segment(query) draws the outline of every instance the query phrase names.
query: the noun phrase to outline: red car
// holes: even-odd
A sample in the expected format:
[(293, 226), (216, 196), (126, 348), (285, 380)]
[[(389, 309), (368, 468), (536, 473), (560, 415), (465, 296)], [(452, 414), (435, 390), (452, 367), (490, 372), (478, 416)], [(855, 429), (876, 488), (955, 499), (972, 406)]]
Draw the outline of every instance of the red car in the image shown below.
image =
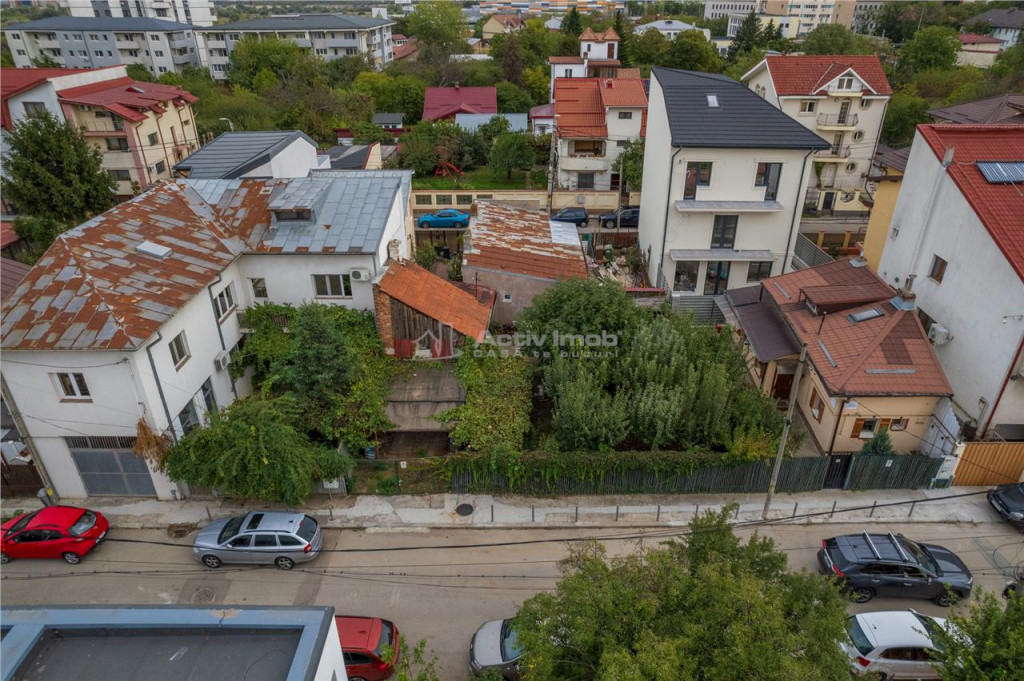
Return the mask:
[[(335, 620), (343, 652), (343, 656), (349, 681), (384, 681), (390, 678), (394, 672), (394, 664), (398, 661), (399, 632), (392, 622), (380, 618), (364, 617), (336, 616)], [(391, 663), (385, 660), (385, 646), (389, 646), (394, 657)]]
[(87, 553), (102, 542), (109, 528), (109, 522), (100, 513), (70, 506), (49, 506), (34, 512), (17, 516), (2, 525), (2, 546), (0, 554), (0, 562), (6, 564), (12, 559), (35, 558), (62, 558), (70, 564), (78, 564)]

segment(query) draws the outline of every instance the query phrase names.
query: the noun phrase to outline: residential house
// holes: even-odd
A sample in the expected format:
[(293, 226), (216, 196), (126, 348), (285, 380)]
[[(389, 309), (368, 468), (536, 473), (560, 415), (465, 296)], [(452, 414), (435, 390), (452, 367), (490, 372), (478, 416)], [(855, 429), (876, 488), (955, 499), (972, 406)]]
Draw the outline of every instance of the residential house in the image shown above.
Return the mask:
[(985, 35), (967, 33), (958, 35), (961, 45), (961, 49), (957, 54), (957, 64), (963, 66), (969, 65), (984, 68), (991, 67), (1002, 48), (1002, 43), (1000, 39)]
[(215, 79), (222, 80), (227, 78), (231, 54), (240, 40), (273, 37), (291, 41), (326, 61), (348, 56), (367, 55), (379, 69), (386, 66), (393, 60), (392, 28), (394, 20), (352, 15), (323, 13), (282, 15), (208, 27), (198, 31), (202, 37), (201, 61)]
[(13, 400), (8, 406), (21, 413), (41, 464), (59, 496), (69, 499), (108, 494), (183, 498), (189, 491), (131, 452), (140, 418), (155, 431), (176, 437), (205, 422), (205, 412), (228, 404), (251, 389), (249, 377), (234, 378), (227, 368), (245, 329), (237, 311), (262, 302), (298, 305), (311, 301), (363, 310), (374, 309), (372, 282), (390, 260), (408, 257), (409, 171), (321, 171), (313, 177), (288, 179), (189, 179), (168, 181), (60, 235), (3, 306), (0, 346), (4, 354), (3, 378)]
[(403, 34), (392, 33), (392, 43), (395, 48), (403, 46), (409, 42), (409, 38)]
[(615, 78), (620, 66), (618, 46), (620, 38), (611, 27), (603, 32), (595, 32), (588, 27), (580, 36), (580, 56), (553, 56), (548, 59), (551, 69), (551, 83), (550, 87), (552, 102), (554, 100), (555, 79), (560, 78)]
[(587, 270), (583, 251), (575, 226), (552, 221), (546, 211), (526, 209), (489, 201), (479, 201), (465, 238), (462, 268), (463, 282), (482, 286), (497, 293), (492, 316), (493, 321), (500, 324), (511, 324), (521, 311), (532, 303), (533, 298), (560, 281), (575, 277), (586, 278)]
[(393, 50), (393, 60), (397, 61), (404, 60), (414, 61), (417, 58), (420, 48), (417, 38), (409, 38), (405, 44), (399, 47), (395, 47)]
[(509, 132), (526, 132), (529, 128), (528, 113), (486, 114), (462, 113), (458, 113), (455, 117), (456, 124), (465, 131), (470, 132), (474, 132), (478, 130), (480, 126), (489, 123), (495, 118), (503, 118), (509, 125)]
[(674, 308), (691, 307), (702, 320), (716, 316), (714, 298), (730, 288), (741, 287), (789, 271), (814, 153), (829, 146), (824, 140), (739, 83), (722, 75), (657, 68), (652, 70), (639, 230), (639, 247), (647, 255), (649, 280), (670, 294)]
[(929, 110), (925, 112), (932, 117), (936, 123), (981, 124), (1024, 124), (1024, 94), (1005, 94), (960, 104)]
[(335, 169), (343, 169), (355, 170), (359, 169), (378, 170), (383, 166), (382, 150), (380, 142), (365, 145), (343, 144), (332, 147), (326, 151), (330, 161), (330, 168)]
[(831, 141), (830, 147), (815, 154), (814, 160), (822, 170), (808, 178), (813, 190), (809, 194), (817, 209), (834, 212), (866, 210), (859, 197), (865, 193), (866, 181), (880, 136), (887, 106), (892, 92), (879, 59), (874, 55), (787, 56), (767, 56), (741, 78), (754, 91), (808, 129)]
[(200, 58), (195, 29), (192, 25), (151, 18), (94, 18), (65, 16), (46, 18), (5, 27), (3, 33), (8, 43), (16, 67), (30, 67), (35, 59), (48, 57), (56, 61), (60, 66), (73, 69), (100, 68), (117, 65), (140, 64), (155, 76), (200, 66)]
[(637, 25), (635, 29), (636, 34), (642, 34), (652, 30), (660, 32), (667, 40), (672, 41), (682, 32), (695, 30), (701, 32), (709, 41), (712, 37), (709, 29), (700, 28), (680, 20), (668, 19), (660, 19), (652, 22)]
[(992, 29), (992, 37), (1001, 40), (1003, 49), (1014, 46), (1020, 39), (1021, 33), (1024, 28), (1024, 9), (1018, 8), (1011, 9), (993, 9), (970, 19), (971, 24), (987, 23)]
[(1024, 192), (1024, 125), (920, 125), (915, 136), (879, 266), (879, 274), (887, 283), (915, 293), (918, 311), (953, 388), (955, 413), (968, 435), (1024, 441), (1024, 323)]
[(280, 179), (307, 177), (314, 168), (330, 168), (329, 158), (318, 155), (316, 143), (304, 133), (297, 131), (247, 131), (224, 133), (200, 149), (174, 165), (175, 176), (196, 179), (241, 179), (245, 178)]
[(458, 113), (484, 114), (497, 114), (496, 88), (490, 86), (486, 87), (461, 87), (457, 85), (453, 87), (430, 87), (426, 89), (424, 100), (423, 120), (433, 120), (454, 119)]
[(76, 17), (140, 17), (156, 19), (164, 19), (197, 26), (212, 26), (216, 19), (213, 0), (136, 0), (132, 3), (121, 0), (60, 0), (61, 5), (67, 7), (71, 16)]
[(371, 120), (372, 124), (376, 125), (385, 130), (394, 131), (400, 131), (404, 129), (404, 113), (393, 113), (381, 112), (379, 113), (374, 113)]
[(647, 100), (642, 79), (558, 78), (555, 84), (556, 186), (573, 190), (602, 190), (619, 189), (621, 185), (620, 169), (616, 163), (626, 142), (645, 139), (647, 119)]
[(761, 14), (789, 17), (795, 37), (802, 38), (822, 24), (840, 24), (852, 28), (856, 3), (849, 0), (833, 0), (829, 1), (815, 0), (792, 1), (788, 0), (710, 0), (704, 3), (704, 17), (710, 19), (733, 15), (749, 15), (752, 11)]
[[(768, 14), (760, 13), (756, 14), (759, 30), (764, 31), (770, 27), (775, 31), (781, 28), (782, 37), (792, 39), (796, 37), (800, 21), (794, 20), (789, 16), (784, 14)], [(735, 38), (741, 26), (750, 13), (742, 14), (737, 13), (728, 15), (729, 20), (727, 30), (727, 35), (730, 39)]]
[(872, 271), (877, 272), (905, 172), (910, 151), (910, 146), (879, 154), (875, 162), (878, 173), (869, 177), (869, 180), (877, 184), (873, 196), (873, 205), (863, 243), (862, 253)]
[(481, 0), (478, 4), (480, 11), (485, 14), (489, 13), (515, 11), (522, 15), (538, 16), (542, 14), (563, 14), (575, 7), (581, 14), (596, 13), (600, 14), (609, 13), (625, 10), (625, 0)]
[(544, 22), (544, 25), (547, 30), (554, 33), (560, 32), (562, 23), (562, 17), (551, 17)]
[(482, 38), (485, 43), (489, 43), (496, 35), (505, 35), (517, 32), (522, 29), (525, 25), (521, 17), (516, 14), (493, 14), (487, 19), (482, 28)]
[(116, 182), (116, 193), (121, 200), (130, 197), (162, 179), (170, 178), (172, 165), (200, 147), (192, 106), (197, 100), (195, 96), (175, 86), (137, 81), (126, 76), (126, 66), (94, 70), (46, 69), (3, 69), (0, 73), (2, 80), (3, 129), (7, 130), (31, 111), (46, 110), (81, 131), (91, 145), (102, 153), (104, 167)]
[(555, 116), (555, 106), (552, 102), (531, 108), (529, 114), (531, 130), (534, 135), (544, 135), (549, 134), (554, 130)]
[(887, 430), (897, 451), (917, 451), (930, 430), (938, 427), (931, 418), (940, 399), (953, 392), (913, 307), (913, 296), (901, 296), (865, 266), (865, 262), (845, 259), (772, 277), (752, 287), (729, 290), (726, 296), (737, 321), (737, 337), (747, 358), (750, 379), (766, 393), (781, 401), (789, 401), (801, 348), (807, 347), (807, 363), (796, 392), (796, 403), (819, 450), (827, 454), (859, 451), (865, 441)]

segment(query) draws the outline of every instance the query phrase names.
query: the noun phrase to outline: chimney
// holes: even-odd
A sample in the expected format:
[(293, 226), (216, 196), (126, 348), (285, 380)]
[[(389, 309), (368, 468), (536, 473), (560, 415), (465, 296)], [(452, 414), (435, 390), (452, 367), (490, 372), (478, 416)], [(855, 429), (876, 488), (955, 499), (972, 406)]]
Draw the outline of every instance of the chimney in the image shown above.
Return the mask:
[(916, 294), (911, 291), (916, 275), (907, 276), (906, 285), (898, 290), (896, 296), (893, 297), (890, 302), (896, 309), (908, 311), (915, 309), (915, 304)]
[(613, 89), (614, 85), (613, 80), (611, 79), (607, 79), (606, 82), (606, 88), (609, 89)]

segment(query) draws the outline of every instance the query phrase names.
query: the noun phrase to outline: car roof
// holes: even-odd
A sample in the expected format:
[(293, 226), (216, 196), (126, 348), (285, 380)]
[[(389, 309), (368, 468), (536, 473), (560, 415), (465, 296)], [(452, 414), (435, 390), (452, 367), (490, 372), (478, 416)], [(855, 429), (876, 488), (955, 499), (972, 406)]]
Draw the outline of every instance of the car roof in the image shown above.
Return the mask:
[(25, 529), (49, 528), (55, 527), (67, 528), (74, 524), (85, 511), (85, 509), (69, 506), (50, 506), (42, 509), (34, 516), (28, 524)]
[(336, 616), (335, 621), (343, 650), (353, 650), (368, 651), (373, 649), (379, 641), (382, 626), (380, 618), (370, 617), (344, 616)]
[(878, 534), (863, 534), (842, 535), (834, 538), (838, 549), (843, 559), (850, 562), (863, 563), (883, 562), (914, 563), (918, 562), (910, 551), (904, 546), (895, 546), (894, 540), (898, 542), (899, 538), (894, 535)]
[[(911, 610), (903, 611), (879, 611), (854, 615), (862, 629), (876, 647), (890, 648), (899, 647), (926, 648), (935, 647), (930, 637), (925, 630), (917, 615)], [(946, 620), (942, 618), (931, 618), (940, 626), (945, 627)]]
[[(281, 531), (293, 533), (297, 530), (304, 516), (302, 513), (286, 512), (256, 511), (245, 515), (240, 532), (265, 531)], [(262, 516), (254, 527), (250, 527), (254, 519), (258, 515)]]

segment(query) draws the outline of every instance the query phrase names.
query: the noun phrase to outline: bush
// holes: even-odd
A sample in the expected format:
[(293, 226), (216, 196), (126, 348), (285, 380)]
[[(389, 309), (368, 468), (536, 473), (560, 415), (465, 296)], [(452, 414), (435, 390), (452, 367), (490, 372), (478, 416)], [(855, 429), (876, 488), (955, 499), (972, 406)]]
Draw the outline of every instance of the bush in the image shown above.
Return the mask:
[(416, 248), (415, 255), (415, 261), (417, 264), (425, 269), (432, 271), (434, 266), (438, 260), (436, 249), (430, 245), (420, 247)]

